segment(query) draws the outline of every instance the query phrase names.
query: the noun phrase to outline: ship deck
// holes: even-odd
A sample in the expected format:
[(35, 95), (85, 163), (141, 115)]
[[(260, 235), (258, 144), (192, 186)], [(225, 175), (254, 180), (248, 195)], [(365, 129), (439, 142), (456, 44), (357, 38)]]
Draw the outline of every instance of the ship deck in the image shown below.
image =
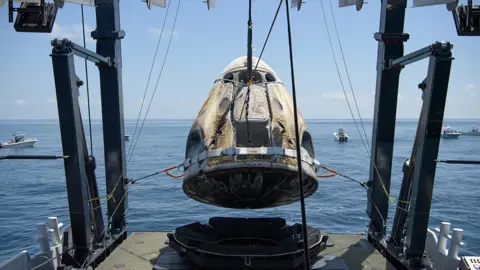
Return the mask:
[[(183, 263), (181, 258), (171, 249), (165, 244), (167, 240), (167, 232), (134, 232), (128, 236), (126, 240), (113, 251), (96, 269), (102, 270), (107, 269), (127, 269), (146, 270), (157, 269), (161, 270), (172, 269), (191, 269)], [(344, 234), (328, 234), (329, 240), (333, 245), (320, 253), (321, 260), (314, 265), (312, 269), (395, 269), (362, 235)]]

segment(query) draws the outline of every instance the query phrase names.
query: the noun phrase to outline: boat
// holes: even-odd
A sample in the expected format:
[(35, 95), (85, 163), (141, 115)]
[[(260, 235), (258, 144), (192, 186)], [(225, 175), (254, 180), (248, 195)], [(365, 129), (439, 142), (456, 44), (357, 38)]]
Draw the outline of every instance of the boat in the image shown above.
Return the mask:
[(343, 142), (346, 141), (348, 141), (349, 137), (348, 136), (344, 131), (342, 128), (340, 128), (335, 132), (332, 134), (335, 136), (335, 140)]
[(25, 134), (19, 132), (11, 135), (15, 138), (14, 139), (4, 143), (0, 143), (0, 148), (19, 148), (32, 147), (38, 140), (37, 138), (25, 139)]
[(129, 141), (129, 139), (130, 135), (126, 134), (127, 132), (126, 128), (125, 131), (124, 137), (125, 141)]
[(458, 132), (454, 129), (448, 126), (442, 126), (442, 130), (441, 137), (445, 139), (458, 139), (458, 137), (463, 133)]
[[(120, 135), (123, 127), (122, 68), (121, 41), (126, 36), (120, 25), (119, 0), (66, 0), (47, 3), (43, 1), (22, 1), (21, 8), (13, 8), (13, 1), (9, 1), (10, 22), (15, 9), (18, 14), (14, 26), (18, 32), (51, 32), (57, 12), (66, 2), (81, 3), (95, 7), (97, 24), (92, 35), (96, 43), (97, 53), (66, 39), (52, 41), (52, 61), (62, 142), (67, 189), (70, 225), (61, 225), (53, 215), (47, 223), (37, 224), (37, 239), (40, 244), (39, 252), (33, 256), (25, 250), (0, 265), (1, 270), (111, 269), (271, 269), (464, 269), (475, 269), (472, 263), (480, 260), (479, 256), (459, 256), (463, 230), (459, 228), (450, 229), (450, 223), (442, 222), (439, 228), (428, 228), (435, 176), (435, 170), (452, 60), (452, 43), (436, 42), (404, 56), (403, 44), (410, 36), (404, 32), (406, 1), (382, 1), (379, 30), (374, 36), (378, 42), (376, 90), (371, 148), (369, 182), (359, 182), (367, 191), (368, 230), (365, 234), (337, 233), (327, 234), (307, 225), (304, 196), (315, 190), (308, 187), (300, 195), (301, 222), (289, 226), (284, 218), (251, 219), (212, 217), (206, 225), (196, 222), (178, 227), (173, 231), (165, 222), (165, 217), (159, 217), (156, 230), (147, 232), (129, 232), (127, 217), (129, 188), (137, 181), (127, 178), (125, 145)], [(231, 208), (265, 208), (294, 200), (295, 189), (304, 190), (302, 173), (313, 186), (319, 183), (310, 180), (312, 167), (305, 159), (319, 165), (308, 147), (307, 127), (295, 109), (296, 104), (289, 8), (289, 1), (285, 0), (289, 40), (293, 104), (288, 97), (265, 99), (267, 93), (284, 93), (274, 72), (262, 63), (258, 73), (252, 71), (251, 0), (249, 6), (247, 80), (242, 80), (242, 59), (218, 78), (190, 131), (185, 152), (183, 189), (188, 196), (204, 203)], [(419, 86), (422, 90), (422, 108), (412, 154), (403, 164), (404, 176), (396, 205), (390, 190), (398, 95), (400, 73), (409, 64), (429, 57), (427, 76)], [(99, 196), (93, 156), (89, 155), (81, 123), (78, 89), (82, 84), (76, 77), (74, 55), (97, 63), (101, 81), (103, 134), (105, 151), (104, 160), (106, 197)], [(480, 29), (471, 25), (471, 16), (478, 20), (478, 6), (459, 6), (450, 0), (414, 1), (414, 6), (445, 4), (453, 13), (458, 34), (480, 36)], [(280, 170), (291, 186), (272, 186), (265, 182), (264, 176)], [(275, 113), (267, 113), (272, 119), (265, 120), (266, 113), (255, 104), (265, 104), (288, 115), (277, 117), (286, 123), (272, 121)], [(256, 170), (255, 177), (221, 179), (218, 174), (234, 178), (234, 160), (247, 175)], [(269, 188), (276, 195), (266, 200), (257, 196), (265, 191), (254, 189), (259, 186)], [(362, 8), (363, 0), (340, 1), (340, 6), (356, 6), (357, 12)], [(235, 95), (247, 105), (255, 108), (244, 108), (249, 115), (238, 110), (237, 100), (230, 98)], [(166, 8), (166, 0), (147, 0), (147, 8), (155, 5)], [(391, 230), (388, 222), (391, 206), (396, 207)], [(275, 136), (274, 127), (281, 128), (287, 138)], [(101, 203), (107, 203), (107, 223), (103, 218)], [(295, 0), (291, 7), (300, 10), (303, 1)], [(209, 10), (215, 7), (215, 0), (205, 0)], [(272, 163), (271, 172), (266, 172), (266, 160)], [(247, 197), (259, 199), (260, 203), (246, 202)], [(171, 202), (161, 201), (161, 207), (171, 207)], [(297, 156), (290, 152), (292, 144), (296, 146)], [(296, 130), (294, 138), (297, 143), (291, 143), (292, 130)], [(246, 97), (247, 93), (256, 102), (251, 104)], [(164, 170), (143, 177), (150, 177), (169, 170)], [(265, 132), (265, 122), (273, 124)], [(184, 219), (184, 213), (178, 212), (178, 219)], [(289, 114), (294, 114), (294, 129)], [(221, 116), (210, 111), (219, 109)], [(220, 88), (232, 95), (226, 97)], [(298, 181), (290, 176), (298, 173)], [(150, 191), (154, 197), (163, 195)], [(339, 196), (346, 192), (339, 188)], [(344, 160), (348, 166), (353, 160)], [(279, 196), (282, 190), (287, 196)]]
[(478, 127), (474, 127), (465, 132), (462, 132), (462, 136), (480, 136), (480, 133)]
[[(258, 66), (252, 75), (252, 83), (248, 84), (247, 65), (247, 56), (242, 56), (232, 61), (217, 78), (206, 100), (193, 123), (187, 139), (185, 156), (183, 190), (191, 198), (208, 204), (232, 208), (265, 208), (288, 204), (300, 200), (300, 192), (298, 188), (296, 160), (295, 129), (292, 98), (274, 70), (264, 62), (255, 57), (252, 58), (253, 66)], [(300, 134), (304, 192), (307, 197), (314, 193), (318, 186), (316, 174), (315, 158), (312, 137), (303, 118), (299, 115), (298, 119)], [(212, 193), (212, 188), (218, 186), (223, 187), (221, 191)], [(204, 180), (209, 179), (208, 184)]]

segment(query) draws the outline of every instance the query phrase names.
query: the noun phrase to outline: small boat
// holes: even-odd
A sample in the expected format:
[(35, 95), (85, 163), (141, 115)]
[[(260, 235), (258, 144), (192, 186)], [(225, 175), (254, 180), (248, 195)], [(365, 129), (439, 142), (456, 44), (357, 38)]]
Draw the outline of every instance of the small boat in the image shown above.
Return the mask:
[(480, 133), (478, 128), (476, 127), (473, 128), (466, 132), (463, 132), (462, 135), (471, 136), (480, 136)]
[(127, 135), (126, 132), (127, 132), (125, 128), (125, 132), (124, 139), (125, 141), (129, 141), (129, 139), (130, 135)]
[(0, 148), (17, 148), (32, 147), (38, 140), (35, 138), (29, 139), (25, 139), (25, 134), (23, 133), (16, 133), (12, 135), (14, 138), (14, 139), (8, 142), (2, 143), (0, 143)]
[(335, 132), (333, 133), (335, 137), (335, 140), (340, 141), (348, 141), (349, 137), (348, 136), (344, 131), (342, 128), (340, 128)]
[(458, 139), (458, 137), (463, 133), (458, 132), (450, 127), (448, 126), (442, 126), (442, 132), (441, 137), (447, 139)]

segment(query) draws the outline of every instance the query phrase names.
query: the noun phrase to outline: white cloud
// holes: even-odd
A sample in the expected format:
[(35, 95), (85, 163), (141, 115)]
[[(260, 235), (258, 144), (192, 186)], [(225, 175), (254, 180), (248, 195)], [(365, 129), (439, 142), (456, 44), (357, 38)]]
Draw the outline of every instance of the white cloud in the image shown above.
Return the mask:
[[(82, 42), (80, 45), (83, 44), (83, 32), (82, 25), (80, 24), (66, 25), (59, 25), (57, 22), (53, 27), (52, 32), (49, 34), (55, 38), (67, 38), (71, 40), (81, 40)], [(93, 38), (91, 38), (91, 33), (94, 29), (90, 26), (86, 24), (85, 25), (85, 34), (86, 42), (94, 42)]]
[[(162, 34), (162, 29), (160, 28), (150, 27), (149, 30), (152, 33), (157, 36), (159, 36), (161, 33), (163, 37), (167, 36), (168, 37), (172, 34), (172, 30), (168, 29), (164, 29)], [(178, 35), (177, 31), (173, 31), (173, 36), (178, 36)]]
[(472, 84), (467, 84), (465, 88), (465, 92), (466, 90), (467, 92), (470, 97), (477, 97), (478, 95), (477, 91), (476, 91), (477, 89), (476, 85)]
[(20, 99), (16, 99), (15, 102), (18, 106), (24, 106), (28, 103), (24, 100)]
[(49, 103), (56, 104), (57, 102), (55, 98), (48, 98), (47, 101)]
[[(321, 99), (333, 101), (338, 101), (345, 100), (345, 95), (343, 92), (337, 91), (335, 92), (322, 92), (320, 96)], [(352, 98), (351, 94), (347, 94), (347, 96), (350, 100)]]
[(143, 101), (143, 104), (146, 104), (147, 103), (148, 105), (149, 99), (145, 99), (145, 100), (142, 98), (140, 98), (138, 102), (139, 105), (141, 105)]
[(403, 99), (403, 95), (399, 94), (398, 95), (398, 100), (402, 100)]

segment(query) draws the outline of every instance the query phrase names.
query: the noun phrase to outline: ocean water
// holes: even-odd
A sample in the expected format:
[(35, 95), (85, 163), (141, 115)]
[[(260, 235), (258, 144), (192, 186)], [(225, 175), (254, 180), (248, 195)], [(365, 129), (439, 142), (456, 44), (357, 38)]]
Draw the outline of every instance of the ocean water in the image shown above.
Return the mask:
[[(27, 248), (35, 247), (35, 223), (46, 221), (49, 216), (58, 216), (61, 222), (69, 221), (63, 160), (3, 160), (0, 164), (0, 262)], [(182, 180), (161, 175), (139, 181), (130, 187), (128, 201), (129, 207), (128, 212), (129, 232), (171, 229), (195, 221), (205, 222), (212, 216), (274, 217), (279, 216), (290, 222), (301, 222), (300, 203), (265, 210), (232, 210), (205, 205), (189, 199), (181, 190)], [(438, 226), (441, 221), (451, 222), (453, 227), (463, 228), (465, 246), (462, 252), (480, 254), (480, 225), (478, 215), (480, 209), (479, 178), (480, 166), (438, 164), (437, 168), (430, 222), (430, 226)], [(358, 233), (366, 231), (368, 219), (366, 213), (367, 199), (365, 190), (357, 184), (337, 176), (320, 180), (318, 191), (306, 200), (308, 223), (327, 232)], [(360, 181), (368, 181), (369, 167), (369, 158), (353, 122), (346, 120), (307, 120), (315, 145), (316, 158), (325, 165)], [(137, 178), (183, 162), (185, 140), (193, 120), (147, 120), (143, 129), (132, 159), (127, 168), (128, 177)], [(8, 140), (12, 132), (21, 131), (39, 139), (35, 147), (22, 149), (0, 149), (0, 155), (15, 154), (31, 154), (62, 155), (59, 125), (57, 120), (28, 120), (14, 121), (0, 120), (0, 141)], [(402, 175), (402, 162), (409, 157), (413, 144), (417, 122), (412, 120), (402, 120), (397, 123), (392, 176), (392, 196), (398, 196)], [(465, 137), (454, 140), (440, 140), (439, 159), (480, 159), (480, 137)], [(105, 194), (102, 125), (100, 120), (93, 120), (92, 127), (94, 147), (93, 152), (97, 159), (97, 176), (100, 194)], [(444, 122), (460, 131), (478, 125), (479, 121), (451, 120)], [(350, 142), (342, 143), (334, 141), (332, 133), (339, 127), (343, 127), (350, 136)], [(128, 134), (132, 135), (135, 125), (135, 120), (129, 120), (125, 123)], [(366, 133), (371, 136), (372, 120), (365, 122)], [(395, 207), (391, 205), (389, 224), (391, 229)], [(127, 150), (132, 141), (126, 143)], [(88, 134), (88, 124), (84, 127)]]

